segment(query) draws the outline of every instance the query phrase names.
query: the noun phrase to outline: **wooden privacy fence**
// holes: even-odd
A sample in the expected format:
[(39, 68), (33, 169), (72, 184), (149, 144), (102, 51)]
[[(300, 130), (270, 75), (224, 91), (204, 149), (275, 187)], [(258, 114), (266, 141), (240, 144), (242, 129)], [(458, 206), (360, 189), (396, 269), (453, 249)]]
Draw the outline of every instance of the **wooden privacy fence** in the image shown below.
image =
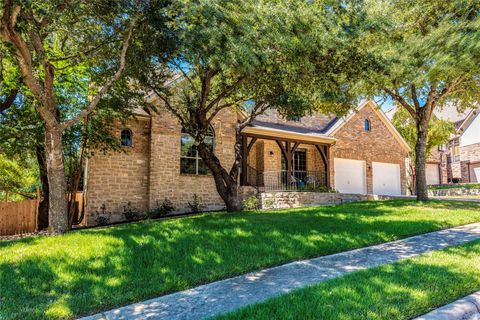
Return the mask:
[(39, 200), (28, 200), (12, 202), (0, 202), (0, 236), (28, 233), (36, 231), (37, 212)]
[[(27, 200), (11, 202), (0, 202), (0, 236), (13, 235), (35, 232), (37, 228), (37, 220), (39, 200), (35, 199), (36, 200)], [(82, 194), (81, 192), (77, 192), (75, 196), (75, 215), (79, 216), (83, 207)]]

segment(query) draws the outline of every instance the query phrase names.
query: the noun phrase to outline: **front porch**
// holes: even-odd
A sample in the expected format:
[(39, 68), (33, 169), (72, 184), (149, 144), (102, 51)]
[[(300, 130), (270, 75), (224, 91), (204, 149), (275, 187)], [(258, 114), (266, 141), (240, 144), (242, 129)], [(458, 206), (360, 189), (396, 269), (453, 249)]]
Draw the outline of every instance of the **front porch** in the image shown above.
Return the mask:
[(331, 176), (330, 147), (336, 140), (319, 134), (301, 134), (280, 130), (273, 132), (269, 130), (259, 130), (259, 128), (248, 128), (242, 134), (243, 158), (241, 180), (241, 186), (255, 186), (260, 192), (283, 191), (307, 191), (326, 192), (331, 190)]

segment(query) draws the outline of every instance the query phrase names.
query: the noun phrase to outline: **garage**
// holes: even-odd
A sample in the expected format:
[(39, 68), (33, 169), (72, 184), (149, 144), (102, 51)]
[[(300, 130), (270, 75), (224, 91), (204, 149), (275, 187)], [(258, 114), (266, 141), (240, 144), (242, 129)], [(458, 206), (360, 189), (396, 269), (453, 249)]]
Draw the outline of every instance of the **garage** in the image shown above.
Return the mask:
[(380, 195), (401, 195), (401, 188), (400, 165), (398, 164), (387, 163), (377, 162), (372, 162), (373, 188), (373, 193)]
[(334, 180), (335, 188), (338, 192), (342, 193), (359, 194), (366, 194), (366, 162), (361, 160), (357, 160), (338, 158), (334, 158)]
[(471, 164), (469, 165), (470, 173), (470, 181), (468, 182), (480, 182), (480, 163), (476, 162), (477, 163)]
[(435, 185), (440, 184), (439, 168), (438, 164), (432, 163), (427, 163), (426, 166), (426, 177), (427, 185)]

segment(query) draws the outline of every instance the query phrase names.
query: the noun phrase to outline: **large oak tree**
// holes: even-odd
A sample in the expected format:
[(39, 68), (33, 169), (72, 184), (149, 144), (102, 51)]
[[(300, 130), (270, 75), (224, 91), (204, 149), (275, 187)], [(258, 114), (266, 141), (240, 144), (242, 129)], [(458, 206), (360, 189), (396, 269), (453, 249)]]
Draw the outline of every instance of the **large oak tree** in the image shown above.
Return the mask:
[[(64, 232), (68, 229), (65, 169), (63, 158), (63, 136), (64, 132), (88, 116), (120, 77), (125, 67), (126, 56), (135, 25), (138, 8), (137, 2), (123, 1), (40, 1), (21, 1), (7, 0), (0, 4), (0, 38), (3, 56), (8, 55), (15, 65), (28, 94), (35, 100), (34, 106), (44, 125), (46, 162), (48, 181), (50, 191), (49, 212), (49, 225), (52, 232)], [(70, 90), (77, 101), (82, 101), (84, 106), (78, 113), (76, 108), (61, 110), (56, 93), (60, 86), (64, 90)], [(92, 85), (85, 87), (77, 85), (85, 81), (77, 81), (69, 75), (78, 74), (78, 69), (85, 69)]]
[(425, 166), (428, 146), (428, 134), (434, 110), (448, 103), (455, 104), (461, 110), (479, 101), (480, 95), (480, 17), (480, 3), (476, 1), (445, 1), (441, 0), (421, 1), (397, 0), (366, 0), (362, 13), (367, 17), (362, 29), (363, 35), (362, 47), (364, 51), (372, 57), (372, 65), (364, 73), (364, 83), (363, 92), (371, 96), (388, 95), (400, 106), (406, 110), (415, 124), (416, 132), (415, 155), (417, 200), (428, 200)]
[[(178, 120), (184, 131), (192, 136), (199, 154), (212, 173), (218, 193), (225, 202), (227, 210), (238, 210), (241, 206), (238, 199), (239, 173), (242, 160), (242, 146), (241, 131), (259, 114), (272, 107), (285, 116), (300, 116), (312, 110), (341, 114), (346, 112), (353, 104), (353, 97), (350, 93), (351, 85), (362, 67), (362, 61), (357, 59), (354, 26), (357, 22), (351, 6), (328, 1), (302, 1), (298, 0), (278, 1), (260, 0), (232, 1), (228, 0), (198, 1), (177, 0), (173, 2), (178, 18), (171, 22), (172, 33), (179, 45), (174, 54), (165, 56), (153, 52), (146, 61), (137, 78)], [(214, 152), (205, 141), (210, 125), (217, 114), (227, 108), (243, 111), (246, 116), (236, 124), (235, 160), (230, 164), (222, 164)], [(168, 69), (155, 67), (156, 62), (167, 60)]]

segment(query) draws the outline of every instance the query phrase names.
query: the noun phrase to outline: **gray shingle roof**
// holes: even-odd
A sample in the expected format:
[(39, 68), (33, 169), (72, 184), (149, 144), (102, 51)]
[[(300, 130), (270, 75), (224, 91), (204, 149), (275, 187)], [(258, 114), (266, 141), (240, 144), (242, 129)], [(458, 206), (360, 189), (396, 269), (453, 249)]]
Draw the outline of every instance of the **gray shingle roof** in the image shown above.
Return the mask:
[(297, 121), (284, 119), (284, 117), (275, 110), (270, 109), (263, 114), (258, 116), (253, 120), (251, 125), (254, 127), (263, 127), (273, 129), (282, 130), (306, 134), (323, 134), (340, 118), (336, 116), (328, 116), (320, 113), (316, 113), (302, 117)]

